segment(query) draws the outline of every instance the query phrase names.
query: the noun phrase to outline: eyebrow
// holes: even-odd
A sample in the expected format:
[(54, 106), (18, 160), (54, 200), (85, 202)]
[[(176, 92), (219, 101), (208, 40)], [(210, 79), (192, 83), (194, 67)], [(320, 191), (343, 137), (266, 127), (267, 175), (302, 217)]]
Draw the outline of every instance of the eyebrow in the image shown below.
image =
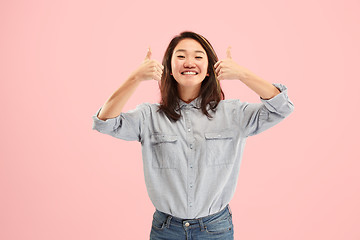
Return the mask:
[[(175, 53), (179, 51), (186, 52), (186, 50), (184, 49), (179, 49), (175, 51)], [(204, 54), (205, 56), (205, 53), (204, 52), (200, 50), (196, 50), (195, 52)]]

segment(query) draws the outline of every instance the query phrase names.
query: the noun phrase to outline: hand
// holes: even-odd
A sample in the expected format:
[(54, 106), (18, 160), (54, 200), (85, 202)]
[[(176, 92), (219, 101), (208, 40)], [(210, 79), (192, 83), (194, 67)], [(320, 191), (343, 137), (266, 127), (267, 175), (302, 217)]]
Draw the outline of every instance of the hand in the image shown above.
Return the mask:
[(164, 69), (163, 65), (159, 62), (151, 58), (152, 53), (150, 47), (149, 48), (147, 54), (144, 60), (140, 66), (132, 73), (137, 79), (141, 81), (154, 79), (155, 80), (160, 81)]
[(246, 76), (250, 71), (247, 69), (239, 65), (234, 61), (232, 59), (230, 49), (232, 48), (229, 46), (227, 50), (227, 58), (219, 61), (214, 65), (215, 70), (217, 77), (218, 80), (228, 79), (229, 80), (234, 79), (238, 79), (240, 80)]

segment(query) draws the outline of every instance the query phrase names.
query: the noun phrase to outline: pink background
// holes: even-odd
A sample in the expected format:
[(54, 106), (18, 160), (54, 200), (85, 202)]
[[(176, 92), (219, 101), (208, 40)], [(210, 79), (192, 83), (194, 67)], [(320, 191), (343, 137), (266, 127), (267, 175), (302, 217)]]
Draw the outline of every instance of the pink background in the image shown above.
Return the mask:
[[(126, 1), (60, 0), (56, 1), (34, 0), (0, 1), (0, 78), (1, 82), (0, 207), (0, 240), (36, 240), (85, 239), (89, 240), (148, 239), (154, 210), (146, 191), (143, 174), (140, 146), (139, 142), (127, 142), (93, 131), (91, 117), (132, 71), (143, 61), (148, 45), (152, 47), (154, 58), (160, 61), (171, 38), (182, 31), (191, 30), (204, 35), (213, 45), (220, 59), (226, 57), (226, 47), (231, 44), (233, 60), (267, 80), (285, 84), (295, 105), (295, 112), (282, 123), (263, 133), (248, 139), (243, 159), (236, 193), (231, 203), (235, 228), (235, 239), (261, 240), (266, 239), (286, 240), (321, 239), (360, 240), (360, 195), (359, 112), (360, 14), (360, 2), (355, 0), (318, 1), (308, 0), (295, 2), (286, 0), (262, 1)], [(143, 102), (156, 102), (160, 99), (156, 81), (148, 81), (141, 84), (126, 106), (126, 111)], [(259, 97), (239, 81), (224, 81), (222, 85), (227, 98), (239, 98), (244, 101), (259, 102)]]

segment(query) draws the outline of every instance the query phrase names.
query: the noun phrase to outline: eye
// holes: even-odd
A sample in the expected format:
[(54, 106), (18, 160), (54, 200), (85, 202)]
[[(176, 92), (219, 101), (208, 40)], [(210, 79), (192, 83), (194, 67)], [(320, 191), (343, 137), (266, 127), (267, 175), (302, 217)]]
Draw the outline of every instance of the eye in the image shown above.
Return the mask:
[(184, 56), (179, 55), (178, 58), (184, 58)]
[(198, 59), (202, 59), (202, 57), (198, 56), (199, 57), (195, 57)]

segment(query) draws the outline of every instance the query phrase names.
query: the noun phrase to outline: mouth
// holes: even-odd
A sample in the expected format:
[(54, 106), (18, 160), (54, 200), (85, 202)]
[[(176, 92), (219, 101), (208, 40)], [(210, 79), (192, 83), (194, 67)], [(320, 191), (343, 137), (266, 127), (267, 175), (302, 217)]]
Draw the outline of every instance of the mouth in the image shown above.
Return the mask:
[(195, 75), (199, 74), (195, 71), (185, 71), (180, 73), (183, 75)]

